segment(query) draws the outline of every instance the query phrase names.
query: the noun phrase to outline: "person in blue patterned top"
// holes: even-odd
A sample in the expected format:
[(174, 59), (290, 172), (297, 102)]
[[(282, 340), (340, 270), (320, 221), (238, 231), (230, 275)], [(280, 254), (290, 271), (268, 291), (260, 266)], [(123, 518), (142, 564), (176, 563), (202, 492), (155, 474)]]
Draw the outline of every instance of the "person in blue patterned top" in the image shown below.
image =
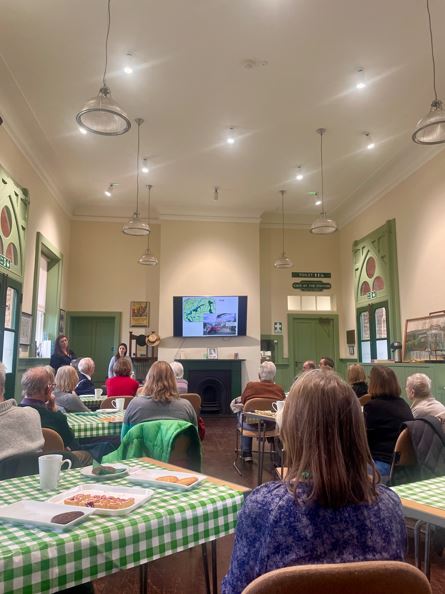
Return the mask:
[(301, 564), (336, 563), (373, 560), (403, 560), (406, 546), (406, 532), (401, 503), (397, 495), (387, 487), (378, 483), (380, 477), (373, 463), (368, 446), (362, 412), (357, 398), (351, 387), (331, 371), (313, 370), (301, 375), (293, 385), (284, 406), (281, 431), (289, 469), (285, 481), (266, 483), (255, 489), (247, 498), (239, 514), (230, 568), (222, 583), (222, 594), (238, 594), (258, 576), (278, 568)]

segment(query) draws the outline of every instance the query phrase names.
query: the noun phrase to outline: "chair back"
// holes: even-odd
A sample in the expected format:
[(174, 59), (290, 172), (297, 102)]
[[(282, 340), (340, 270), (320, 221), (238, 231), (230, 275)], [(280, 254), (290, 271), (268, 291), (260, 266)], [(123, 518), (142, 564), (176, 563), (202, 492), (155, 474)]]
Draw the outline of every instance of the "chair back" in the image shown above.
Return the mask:
[(134, 397), (132, 396), (115, 396), (111, 397), (108, 397), (103, 400), (100, 405), (100, 409), (113, 409), (115, 408), (112, 403), (117, 398), (123, 398), (125, 399), (124, 406), (124, 410), (126, 409)]
[(269, 398), (263, 397), (257, 397), (248, 400), (244, 406), (243, 412), (252, 412), (256, 410), (269, 411), (273, 411), (272, 404), (276, 401)]
[(65, 449), (63, 440), (61, 436), (54, 430), (49, 428), (42, 428), (43, 437), (44, 437), (43, 453), (45, 454), (63, 451)]
[(259, 577), (246, 587), (242, 594), (327, 594), (356, 594), (362, 591), (371, 594), (432, 594), (431, 586), (426, 577), (419, 569), (406, 563), (391, 561), (369, 561), (365, 562), (295, 566), (276, 570)]
[(366, 404), (371, 400), (371, 396), (370, 394), (366, 394), (360, 397), (359, 398), (359, 402), (362, 407)]
[(201, 398), (199, 394), (195, 393), (183, 393), (185, 394), (180, 394), (180, 398), (182, 398), (189, 401), (192, 405), (195, 411), (197, 418), (200, 416), (201, 408)]

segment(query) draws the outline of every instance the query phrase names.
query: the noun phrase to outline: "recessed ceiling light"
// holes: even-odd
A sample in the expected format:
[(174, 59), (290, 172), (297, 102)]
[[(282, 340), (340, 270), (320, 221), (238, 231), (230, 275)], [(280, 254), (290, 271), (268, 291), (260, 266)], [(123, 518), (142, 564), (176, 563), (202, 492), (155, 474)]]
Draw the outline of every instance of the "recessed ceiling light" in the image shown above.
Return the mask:
[(114, 183), (110, 183), (108, 187), (104, 192), (104, 193), (107, 197), (111, 197), (112, 195), (113, 189), (119, 184)]
[(124, 67), (123, 69), (125, 74), (129, 75), (133, 73), (134, 69), (133, 68), (133, 61), (134, 53), (130, 51), (126, 53), (125, 58)]
[(375, 144), (370, 133), (371, 132), (366, 131), (362, 133), (365, 136), (366, 140), (365, 139), (366, 144), (366, 148), (369, 150), (371, 150), (375, 148)]
[(316, 206), (320, 206), (322, 203), (322, 201), (321, 200), (317, 200), (315, 203)]
[(149, 173), (150, 169), (149, 170), (148, 160), (149, 159), (145, 158), (143, 160), (142, 172), (146, 174)]
[(81, 127), (79, 127), (79, 132), (84, 135), (86, 135), (87, 134), (87, 130), (85, 128)]
[(361, 90), (363, 90), (368, 85), (366, 85), (364, 68), (362, 67), (358, 67), (357, 70), (357, 78), (356, 89)]
[(228, 130), (226, 138), (226, 143), (230, 145), (231, 145), (235, 144), (236, 138), (235, 129), (234, 127), (230, 127)]
[(302, 173), (301, 172), (301, 166), (298, 166), (297, 168), (297, 172), (298, 171), (296, 176), (296, 180), (299, 181), (303, 180), (304, 177)]

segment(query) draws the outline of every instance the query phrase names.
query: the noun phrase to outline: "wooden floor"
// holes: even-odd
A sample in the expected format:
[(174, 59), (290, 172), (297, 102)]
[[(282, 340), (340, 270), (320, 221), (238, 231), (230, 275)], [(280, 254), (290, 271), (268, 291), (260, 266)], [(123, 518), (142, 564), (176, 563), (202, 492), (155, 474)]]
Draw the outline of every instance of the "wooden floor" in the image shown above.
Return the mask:
[[(202, 472), (236, 483), (251, 487), (256, 487), (256, 463), (242, 465), (243, 476), (239, 476), (233, 468), (235, 435), (235, 420), (231, 418), (206, 418), (207, 433), (203, 445), (204, 460)], [(205, 590), (203, 578), (201, 553), (199, 548), (187, 551), (149, 563), (149, 594), (204, 594)], [(139, 592), (139, 573), (136, 568), (118, 573), (94, 582), (95, 594), (127, 594)], [(433, 554), (431, 582), (434, 594), (445, 594), (445, 559)], [(220, 583), (228, 568), (233, 542), (233, 535), (218, 540), (218, 579)], [(412, 562), (412, 540), (410, 540), (407, 560)], [(267, 462), (263, 480), (270, 480)]]

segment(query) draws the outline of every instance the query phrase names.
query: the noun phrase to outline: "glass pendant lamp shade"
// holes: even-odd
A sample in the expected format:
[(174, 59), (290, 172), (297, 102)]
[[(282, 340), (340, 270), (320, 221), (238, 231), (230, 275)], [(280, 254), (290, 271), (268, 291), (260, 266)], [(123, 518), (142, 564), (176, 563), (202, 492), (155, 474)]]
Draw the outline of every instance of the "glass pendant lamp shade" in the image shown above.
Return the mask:
[(108, 86), (103, 86), (97, 95), (86, 102), (82, 110), (77, 114), (76, 119), (79, 126), (92, 133), (108, 136), (120, 135), (126, 133), (131, 127), (131, 122), (120, 106), (113, 100), (110, 90)]
[(150, 248), (147, 248), (144, 253), (139, 259), (138, 261), (140, 265), (154, 266), (158, 265), (158, 258), (154, 255), (151, 252)]
[(431, 108), (427, 115), (418, 122), (412, 136), (413, 141), (419, 144), (431, 145), (445, 143), (445, 112), (443, 108), (442, 100), (436, 99), (431, 103)]
[(280, 258), (277, 259), (274, 263), (274, 267), (277, 269), (284, 269), (293, 267), (293, 263), (290, 259), (286, 254), (287, 253), (283, 252)]
[(138, 212), (134, 212), (130, 220), (123, 226), (122, 230), (124, 234), (136, 236), (141, 236), (150, 234), (150, 229), (149, 225), (142, 220)]
[(311, 225), (311, 233), (316, 234), (329, 234), (333, 233), (337, 230), (337, 226), (335, 221), (327, 217), (326, 213), (323, 212)]

